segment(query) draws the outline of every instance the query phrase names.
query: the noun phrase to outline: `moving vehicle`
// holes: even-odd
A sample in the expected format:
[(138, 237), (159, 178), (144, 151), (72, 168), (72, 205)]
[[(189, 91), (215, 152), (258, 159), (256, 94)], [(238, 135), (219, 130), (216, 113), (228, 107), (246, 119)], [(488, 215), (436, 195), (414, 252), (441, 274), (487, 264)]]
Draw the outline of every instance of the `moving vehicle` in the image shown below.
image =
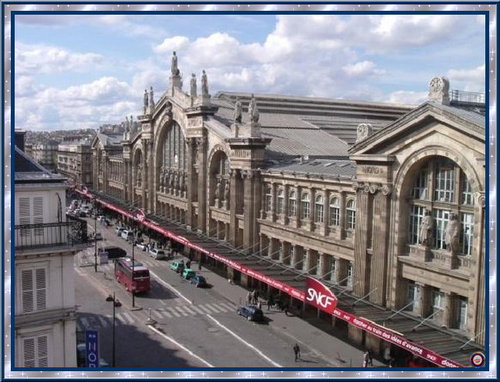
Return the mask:
[(121, 237), (126, 240), (129, 241), (133, 241), (134, 239), (134, 235), (133, 231), (129, 230), (123, 230), (121, 234)]
[(193, 270), (189, 268), (184, 268), (182, 272), (182, 277), (187, 280), (188, 280), (196, 276), (196, 272)]
[(94, 235), (94, 240), (99, 241), (99, 240), (103, 240), (103, 238), (102, 233), (98, 232), (97, 231)]
[(115, 246), (105, 246), (107, 247), (99, 248), (99, 252), (107, 252), (108, 254), (108, 259), (115, 259), (127, 256), (127, 252), (122, 248)]
[(248, 321), (261, 321), (265, 318), (264, 317), (263, 311), (256, 306), (252, 305), (246, 305), (242, 306), (239, 306), (237, 310), (238, 315), (240, 315), (246, 317)]
[(139, 242), (141, 243), (137, 243), (136, 246), (137, 247), (144, 251), (147, 251), (148, 247), (147, 243), (145, 242)]
[(150, 250), (149, 251), (149, 255), (153, 257), (155, 259), (161, 260), (166, 258), (166, 254), (164, 250), (162, 249), (155, 248)]
[(184, 261), (182, 260), (178, 261), (171, 262), (170, 269), (178, 273), (182, 271), (185, 267)]
[(199, 288), (208, 287), (209, 285), (204, 277), (202, 276), (196, 275), (198, 276), (195, 276), (190, 279), (191, 283), (192, 284), (197, 285), (195, 286)]
[(123, 227), (119, 226), (115, 228), (115, 233), (116, 231), (117, 236), (121, 236), (122, 232), (126, 229)]
[(141, 263), (136, 261), (132, 262), (132, 258), (127, 257), (116, 260), (115, 275), (118, 282), (124, 284), (127, 291), (134, 293), (143, 293), (149, 291), (151, 287), (149, 270)]

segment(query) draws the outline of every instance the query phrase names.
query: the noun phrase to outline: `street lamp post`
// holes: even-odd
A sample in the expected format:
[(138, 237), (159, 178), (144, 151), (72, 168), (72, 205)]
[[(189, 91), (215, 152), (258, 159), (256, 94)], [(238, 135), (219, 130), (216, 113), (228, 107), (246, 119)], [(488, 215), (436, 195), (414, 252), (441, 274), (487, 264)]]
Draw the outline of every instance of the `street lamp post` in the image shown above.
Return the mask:
[(94, 261), (94, 269), (96, 273), (97, 271), (97, 242), (96, 238), (97, 230), (97, 202), (95, 197), (94, 199), (94, 240), (95, 244)]
[(132, 232), (133, 232), (132, 247), (132, 294), (132, 308), (135, 308), (135, 285), (134, 281), (135, 277), (135, 255), (134, 257), (135, 250), (134, 252), (135, 244), (135, 227), (133, 227)]
[(116, 307), (120, 307), (121, 305), (120, 301), (115, 298), (115, 293), (113, 293), (113, 296), (109, 295), (106, 299), (107, 302), (113, 302), (112, 326), (112, 367), (115, 367), (115, 321), (116, 317), (115, 310)]

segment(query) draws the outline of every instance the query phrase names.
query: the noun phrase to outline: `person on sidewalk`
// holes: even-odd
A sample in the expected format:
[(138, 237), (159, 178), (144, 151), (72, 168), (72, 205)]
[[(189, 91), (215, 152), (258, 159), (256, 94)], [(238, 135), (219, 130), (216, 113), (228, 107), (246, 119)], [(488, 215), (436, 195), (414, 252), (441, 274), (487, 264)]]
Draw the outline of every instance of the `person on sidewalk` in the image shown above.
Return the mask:
[(268, 312), (272, 306), (273, 304), (274, 306), (274, 300), (273, 295), (270, 295), (268, 300), (267, 307)]
[(364, 368), (368, 367), (369, 363), (369, 352), (368, 350), (364, 353), (363, 358), (363, 366)]
[(296, 343), (293, 348), (294, 353), (295, 357), (295, 362), (297, 362), (300, 358), (301, 354), (300, 356), (300, 348), (298, 344)]

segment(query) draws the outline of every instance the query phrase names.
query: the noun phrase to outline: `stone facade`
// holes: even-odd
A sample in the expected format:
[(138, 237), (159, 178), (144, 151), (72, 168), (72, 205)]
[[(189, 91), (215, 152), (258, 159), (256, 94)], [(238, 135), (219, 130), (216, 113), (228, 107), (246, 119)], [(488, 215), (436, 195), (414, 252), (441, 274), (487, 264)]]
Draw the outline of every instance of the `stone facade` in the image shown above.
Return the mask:
[[(293, 268), (343, 286), (354, 294), (381, 306), (396, 309), (405, 308), (410, 315), (430, 317), (437, 325), (456, 330), (484, 345), (484, 252), (485, 134), (484, 116), (450, 106), (446, 97), (435, 93), (450, 85), (431, 86), (431, 100), (377, 129), (365, 123), (354, 129), (348, 144), (331, 135), (301, 125), (305, 120), (273, 113), (270, 99), (239, 94), (237, 98), (221, 95), (211, 98), (206, 90), (199, 95), (191, 90), (191, 95), (182, 90), (182, 80), (178, 74), (171, 75), (169, 88), (153, 107), (145, 108), (146, 113), (138, 117), (141, 127), (134, 135), (125, 135), (121, 145), (106, 145), (102, 136), (94, 142), (94, 182), (96, 190), (112, 196), (152, 214), (167, 217), (194, 230), (228, 241), (236, 247), (271, 258)], [(444, 236), (452, 212), (459, 217), (458, 249), (450, 250)], [(431, 238), (423, 244), (418, 240), (425, 208), (432, 216)], [(294, 124), (281, 141), (281, 125)], [(358, 103), (358, 111), (371, 110), (372, 105)], [(325, 142), (330, 149), (320, 154), (321, 144)], [(298, 104), (304, 99), (292, 100)]]

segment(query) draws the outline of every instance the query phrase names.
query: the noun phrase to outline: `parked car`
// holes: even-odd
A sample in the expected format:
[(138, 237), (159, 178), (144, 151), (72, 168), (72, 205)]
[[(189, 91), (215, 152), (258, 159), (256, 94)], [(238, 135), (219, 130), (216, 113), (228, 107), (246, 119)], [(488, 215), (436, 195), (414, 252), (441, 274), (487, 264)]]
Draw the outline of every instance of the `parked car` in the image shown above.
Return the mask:
[(137, 247), (144, 251), (147, 251), (148, 247), (147, 243), (145, 242), (139, 242), (141, 243), (136, 243), (136, 247)]
[(161, 260), (166, 258), (166, 254), (164, 250), (162, 249), (155, 248), (150, 250), (149, 251), (149, 255), (153, 257), (155, 259)]
[(245, 317), (250, 321), (261, 321), (265, 318), (264, 317), (263, 311), (256, 306), (252, 305), (246, 305), (242, 306), (239, 306), (237, 310), (238, 315), (240, 315)]
[(121, 237), (126, 240), (129, 241), (133, 241), (134, 239), (134, 235), (133, 231), (129, 230), (123, 230), (121, 234)]
[(184, 268), (182, 272), (182, 278), (187, 279), (185, 280), (190, 280), (191, 278), (196, 277), (196, 272), (193, 270), (189, 268)]
[(182, 260), (178, 261), (171, 262), (170, 269), (178, 273), (182, 271), (185, 267), (184, 261)]
[(116, 236), (121, 236), (121, 233), (126, 229), (123, 227), (119, 226), (115, 228), (115, 233), (118, 235)]
[(102, 233), (98, 232), (96, 234), (95, 232), (94, 239), (96, 241), (103, 240), (103, 238)]
[(108, 259), (114, 259), (127, 256), (127, 252), (122, 248), (114, 246), (108, 246), (103, 248), (99, 248), (99, 252), (107, 252), (108, 254)]
[(197, 285), (195, 286), (199, 288), (208, 287), (209, 285), (204, 277), (202, 276), (196, 275), (198, 276), (195, 276), (190, 279), (191, 283), (192, 284)]
[[(85, 343), (81, 343), (77, 345), (77, 367), (86, 367), (86, 345)], [(110, 366), (107, 362), (107, 361), (100, 357), (99, 362), (99, 367), (110, 367)]]

